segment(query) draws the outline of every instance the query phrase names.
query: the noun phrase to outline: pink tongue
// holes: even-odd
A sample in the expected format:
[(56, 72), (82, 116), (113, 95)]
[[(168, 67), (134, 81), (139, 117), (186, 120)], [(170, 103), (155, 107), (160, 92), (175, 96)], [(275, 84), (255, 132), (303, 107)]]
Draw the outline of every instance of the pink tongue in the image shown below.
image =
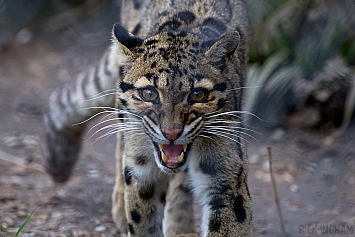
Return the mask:
[(163, 145), (162, 149), (165, 154), (166, 155), (170, 157), (176, 157), (180, 155), (183, 151), (183, 145), (166, 144), (163, 144)]

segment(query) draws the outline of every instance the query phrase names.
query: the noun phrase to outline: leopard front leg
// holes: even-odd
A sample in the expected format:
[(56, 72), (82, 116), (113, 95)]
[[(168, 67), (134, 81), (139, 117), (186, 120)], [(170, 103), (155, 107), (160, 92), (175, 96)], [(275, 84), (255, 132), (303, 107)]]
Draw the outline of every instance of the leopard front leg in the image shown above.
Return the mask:
[(205, 146), (203, 152), (199, 152), (195, 159), (191, 160), (189, 170), (195, 195), (202, 201), (203, 207), (203, 212), (201, 229), (203, 237), (223, 237), (227, 236), (240, 237), (247, 237), (252, 235), (252, 215), (251, 200), (247, 185), (247, 159), (245, 150), (241, 148), (240, 144), (235, 145), (225, 142), (225, 146)]
[(200, 236), (197, 234), (191, 234), (195, 232), (195, 228), (193, 208), (193, 197), (192, 192), (187, 174), (188, 173), (184, 171), (176, 174), (170, 181), (169, 187), (166, 198), (166, 205), (164, 210), (163, 229), (165, 237), (169, 237)]
[(128, 230), (128, 236), (147, 237), (163, 237), (162, 227), (163, 211), (162, 195), (166, 192), (169, 178), (156, 167), (155, 161), (150, 157), (139, 154), (139, 151), (135, 150), (135, 147), (142, 147), (135, 145), (133, 141), (128, 147), (126, 142), (125, 145), (125, 153), (123, 159), (123, 170), (125, 187), (124, 194), (124, 198)]
[(112, 207), (111, 211), (113, 219), (117, 226), (119, 233), (124, 234), (128, 233), (127, 232), (127, 221), (125, 213), (124, 192), (124, 186), (122, 166), (123, 165), (122, 161), (124, 148), (123, 141), (121, 133), (118, 133), (117, 136), (116, 157), (116, 177), (115, 184), (112, 196)]

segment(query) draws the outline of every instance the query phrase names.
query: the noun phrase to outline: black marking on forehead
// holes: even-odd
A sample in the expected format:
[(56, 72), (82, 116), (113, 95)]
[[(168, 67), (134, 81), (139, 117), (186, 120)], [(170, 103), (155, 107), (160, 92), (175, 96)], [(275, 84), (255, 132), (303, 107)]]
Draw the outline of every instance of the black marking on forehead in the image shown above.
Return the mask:
[(163, 11), (162, 13), (159, 13), (157, 18), (160, 18), (168, 15), (169, 13), (169, 11), (165, 11), (167, 10)]
[[(168, 31), (172, 31), (177, 30), (183, 26), (186, 25), (184, 26), (191, 24), (196, 18), (196, 17), (192, 12), (188, 11), (183, 11), (176, 14), (177, 15), (170, 16), (167, 18), (163, 24), (159, 26), (158, 31), (159, 32)], [(159, 15), (160, 18), (169, 15), (165, 12), (164, 12)]]
[(177, 29), (182, 25), (180, 21), (179, 21), (175, 18), (171, 19), (173, 20), (169, 20), (167, 21), (159, 27), (158, 31), (160, 32), (170, 30), (175, 30)]
[(178, 70), (179, 76), (180, 77), (184, 76), (183, 75), (182, 71), (180, 70)]
[(190, 85), (190, 88), (193, 89), (194, 87), (195, 80), (193, 78), (189, 78), (188, 80)]
[(144, 45), (149, 46), (153, 44), (155, 44), (159, 42), (158, 40), (154, 39), (151, 39), (147, 40), (145, 43), (144, 41)]
[(152, 78), (153, 78), (154, 74), (155, 73), (147, 73), (144, 75), (150, 82)]
[(162, 58), (166, 61), (170, 60), (169, 59), (169, 54), (168, 50), (167, 50), (163, 48), (159, 48), (159, 52)]
[(227, 28), (226, 28), (225, 24), (221, 21), (215, 18), (210, 17), (205, 19), (202, 24), (203, 27), (207, 27), (212, 28), (212, 29), (217, 31), (221, 34), (225, 33)]
[(199, 42), (195, 42), (191, 44), (194, 48), (198, 48), (199, 46)]
[(153, 82), (155, 87), (157, 88), (158, 86), (157, 87), (158, 82), (157, 84), (159, 78), (157, 77), (159, 76), (155, 75), (153, 77)]
[(156, 53), (157, 52), (152, 52), (148, 54), (148, 57), (155, 57)]
[(170, 61), (169, 63), (169, 67), (173, 72), (173, 77), (177, 77), (176, 76), (178, 73), (181, 78), (183, 75), (178, 65), (175, 64), (174, 66)]
[(133, 0), (134, 8), (135, 10), (139, 10), (142, 4), (142, 2), (138, 0)]
[(199, 74), (193, 74), (192, 76), (198, 80), (199, 81), (200, 81), (205, 77), (203, 75), (198, 73)]
[(177, 15), (178, 19), (179, 18), (187, 24), (188, 24), (194, 21), (196, 17), (195, 16), (192, 12), (188, 11), (181, 11), (183, 12), (179, 12)]
[(180, 55), (177, 55), (177, 62), (180, 63), (182, 62), (181, 57)]
[(197, 59), (195, 55), (196, 54), (197, 54), (196, 50), (195, 53), (188, 52), (188, 54), (191, 58), (193, 61), (197, 61)]
[(154, 61), (151, 65), (151, 69), (154, 69), (157, 65), (156, 61)]
[(179, 90), (181, 90), (183, 85), (183, 84), (180, 80), (179, 86)]
[(227, 86), (228, 85), (224, 82), (219, 84), (214, 85), (213, 89), (217, 91), (224, 92), (226, 90)]
[(178, 36), (182, 37), (186, 37), (187, 36), (187, 32), (185, 31), (180, 31), (178, 35)]
[(124, 83), (126, 82), (121, 82), (120, 84), (120, 88), (124, 94), (126, 91), (135, 89), (136, 88), (132, 85), (134, 84)]

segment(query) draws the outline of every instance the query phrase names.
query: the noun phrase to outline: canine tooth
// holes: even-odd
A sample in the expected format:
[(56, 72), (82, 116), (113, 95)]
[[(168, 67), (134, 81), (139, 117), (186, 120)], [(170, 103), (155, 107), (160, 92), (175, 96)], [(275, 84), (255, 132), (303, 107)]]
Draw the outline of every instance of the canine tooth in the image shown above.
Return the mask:
[(168, 162), (169, 158), (169, 156), (164, 154), (165, 153), (161, 152), (162, 159), (164, 162)]
[(178, 161), (179, 163), (183, 161), (184, 156), (184, 152), (182, 152), (178, 157)]
[(159, 145), (158, 143), (160, 151), (162, 151), (163, 147), (163, 145), (159, 143)]
[(183, 149), (185, 153), (187, 149), (187, 144), (183, 144)]

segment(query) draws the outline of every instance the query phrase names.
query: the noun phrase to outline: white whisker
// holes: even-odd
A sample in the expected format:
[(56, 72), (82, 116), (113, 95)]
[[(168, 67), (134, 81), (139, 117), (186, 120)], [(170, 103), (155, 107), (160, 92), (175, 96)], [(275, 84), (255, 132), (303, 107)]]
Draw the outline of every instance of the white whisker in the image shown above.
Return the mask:
[[(92, 132), (90, 131), (97, 127), (105, 123), (112, 121), (118, 121), (116, 120), (120, 121), (129, 120), (132, 118), (121, 118), (117, 117), (115, 118), (107, 119), (96, 124), (89, 129), (88, 133)], [(131, 124), (137, 125), (141, 124), (141, 122), (137, 120), (135, 121), (129, 121), (124, 123), (124, 124), (133, 125)], [(116, 126), (123, 124), (121, 123), (115, 123)]]
[(204, 127), (209, 128), (214, 128), (218, 129), (219, 128), (223, 128), (225, 129), (230, 128), (227, 130), (230, 130), (234, 132), (238, 132), (237, 131), (233, 129), (235, 129), (248, 131), (259, 134), (259, 135), (263, 135), (262, 134), (254, 130), (248, 128), (233, 126), (222, 126), (208, 125)]
[(113, 111), (109, 111), (105, 110), (106, 111), (102, 111), (98, 113), (97, 113), (85, 120), (84, 121), (73, 124), (72, 126), (75, 126), (83, 124), (93, 119), (98, 116), (103, 114), (108, 113), (112, 114), (113, 113), (114, 115)]
[(99, 106), (92, 106), (84, 108), (80, 109), (82, 110), (95, 109), (110, 110), (113, 110), (110, 112), (114, 112), (118, 114), (127, 114), (135, 116), (141, 119), (142, 119), (142, 117), (134, 113), (130, 112), (126, 110), (118, 109), (113, 107)]
[(111, 95), (116, 95), (117, 93), (116, 89), (109, 89), (104, 91), (103, 91), (97, 94), (86, 99), (81, 101), (81, 102), (85, 102), (99, 99), (100, 98)]
[(223, 137), (224, 137), (237, 143), (241, 145), (243, 145), (243, 144), (236, 140), (230, 137), (220, 133), (221, 132), (214, 132), (203, 130), (203, 132), (208, 133), (213, 135), (217, 135)]
[(263, 85), (258, 85), (260, 86), (250, 86), (235, 88), (227, 90), (226, 89), (227, 92), (236, 90), (247, 89), (255, 89), (263, 87)]
[(250, 142), (246, 139), (238, 135), (238, 134), (242, 134), (252, 138), (253, 139), (257, 142), (259, 141), (253, 136), (245, 132), (232, 130), (221, 128), (210, 127), (209, 130), (210, 131), (218, 132), (228, 135), (226, 134), (231, 135), (236, 137), (240, 137), (239, 138), (244, 140), (250, 144)]
[[(127, 130), (140, 130), (142, 129), (138, 127), (134, 124), (120, 123), (115, 123), (113, 124), (107, 125), (95, 131), (87, 140), (91, 139), (94, 136), (102, 131), (113, 128), (117, 129), (121, 129), (122, 131)], [(91, 128), (88, 133), (93, 129), (94, 128)], [(95, 126), (97, 126), (96, 124)]]
[(241, 136), (236, 134), (226, 132), (215, 130), (210, 130), (208, 131), (214, 132), (217, 134), (215, 135), (220, 135), (222, 134), (228, 136), (228, 135), (231, 136), (236, 137), (243, 140), (244, 141), (251, 145), (251, 144), (248, 140)]
[(215, 117), (228, 115), (226, 116), (232, 116), (236, 117), (240, 119), (241, 119), (243, 118), (239, 116), (239, 114), (243, 114), (250, 115), (256, 118), (261, 122), (263, 123), (264, 122), (261, 118), (254, 114), (250, 112), (246, 111), (226, 111), (228, 112), (224, 112), (216, 114), (210, 115), (205, 118), (209, 118), (208, 119)]
[[(122, 128), (124, 129), (120, 128), (115, 128), (117, 129), (113, 129), (100, 136), (96, 138), (94, 142), (96, 142), (101, 139), (117, 133), (120, 132), (126, 132), (124, 133), (128, 132), (141, 131), (140, 129)], [(139, 133), (134, 133), (137, 134)]]
[(208, 136), (207, 136), (200, 134), (198, 135), (197, 136), (197, 137), (201, 137), (209, 139), (215, 142), (216, 142), (214, 139)]
[(217, 119), (213, 120), (210, 120), (204, 121), (205, 126), (206, 125), (221, 124), (227, 124), (228, 127), (228, 124), (237, 125), (232, 127), (250, 127), (252, 126), (248, 125), (241, 121), (242, 122), (237, 121), (221, 119)]

